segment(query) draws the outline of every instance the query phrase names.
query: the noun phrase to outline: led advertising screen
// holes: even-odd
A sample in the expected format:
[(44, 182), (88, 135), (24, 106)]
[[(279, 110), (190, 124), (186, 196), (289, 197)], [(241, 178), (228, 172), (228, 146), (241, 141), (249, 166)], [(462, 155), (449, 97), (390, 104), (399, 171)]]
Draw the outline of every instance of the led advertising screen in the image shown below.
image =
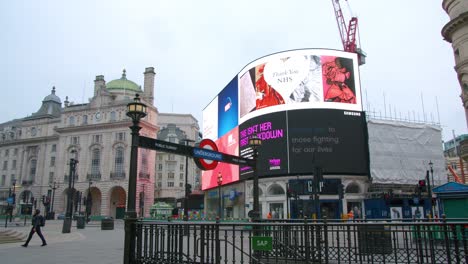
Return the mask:
[(264, 57), (251, 63), (242, 70), (238, 76), (239, 80), (239, 94), (240, 104), (239, 115), (240, 123), (257, 116), (272, 112), (294, 109), (326, 108), (331, 109), (339, 109), (357, 111), (362, 111), (361, 94), (358, 71), (357, 54), (330, 50), (305, 49), (307, 50), (297, 50), (279, 53)]
[[(348, 111), (332, 109), (303, 109), (299, 110), (292, 110), (268, 114), (254, 118), (240, 125), (240, 156), (249, 157), (252, 151), (248, 145), (243, 145), (243, 139), (255, 134), (262, 139), (262, 144), (259, 150), (257, 169), (259, 177), (266, 176), (306, 174), (313, 172), (315, 166), (321, 167), (324, 174), (339, 174), (368, 175), (368, 155), (365, 116), (363, 112)], [(240, 167), (240, 180), (247, 179), (253, 175), (250, 167)]]
[[(311, 155), (315, 155), (317, 162), (322, 162), (326, 173), (340, 173), (365, 174), (362, 162), (352, 162), (362, 156), (362, 148), (354, 155), (348, 139), (354, 135), (362, 136), (362, 116), (347, 116), (342, 113), (360, 113), (362, 109), (357, 54), (342, 51), (321, 49), (302, 49), (277, 53), (260, 58), (250, 63), (240, 71), (203, 111), (203, 138), (215, 140), (221, 152), (233, 155), (241, 155), (246, 157), (252, 154), (251, 149), (247, 147), (249, 137), (254, 134), (264, 139), (259, 162), (259, 176), (273, 176), (297, 173), (312, 173), (312, 169), (307, 167), (311, 162)], [(232, 165), (220, 163), (217, 172), (203, 171), (202, 176), (202, 190), (217, 186), (218, 170), (230, 174), (225, 179), (223, 173), (223, 185), (247, 178), (251, 176), (251, 167), (238, 168), (236, 176)], [(351, 151), (346, 155), (354, 156), (333, 167), (333, 159), (341, 159), (347, 151)], [(229, 143), (228, 137), (237, 139), (237, 148), (222, 146)], [(304, 138), (321, 138), (320, 143), (304, 142)], [(358, 145), (366, 140), (360, 139), (355, 141)], [(313, 149), (313, 153), (306, 152)], [(323, 110), (323, 112), (310, 110)], [(232, 135), (235, 130), (237, 135)], [(339, 143), (333, 143), (338, 139)]]

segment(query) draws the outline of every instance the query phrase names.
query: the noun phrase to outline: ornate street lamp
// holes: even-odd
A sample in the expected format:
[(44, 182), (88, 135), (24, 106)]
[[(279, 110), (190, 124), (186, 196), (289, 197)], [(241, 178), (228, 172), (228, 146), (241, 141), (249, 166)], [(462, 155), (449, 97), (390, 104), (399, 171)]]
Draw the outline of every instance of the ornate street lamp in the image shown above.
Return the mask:
[(70, 233), (71, 229), (72, 217), (72, 203), (73, 189), (72, 191), (73, 185), (73, 180), (75, 176), (76, 170), (76, 166), (78, 163), (78, 161), (76, 157), (78, 153), (74, 150), (70, 152), (71, 156), (69, 163), (69, 176), (68, 180), (69, 182), (67, 198), (67, 202), (65, 219), (64, 220), (62, 229), (62, 233)]
[(434, 183), (433, 170), (433, 164), (431, 160), (429, 163), (431, 176), (432, 182), (432, 187), (435, 187)]
[(258, 220), (260, 218), (259, 205), (259, 186), (257, 168), (258, 151), (258, 147), (260, 147), (262, 143), (262, 140), (255, 135), (248, 139), (249, 144), (253, 151), (253, 174), (254, 179), (253, 184), (253, 194), (254, 198), (253, 202), (254, 220)]
[(89, 182), (88, 191), (86, 199), (86, 220), (88, 224), (90, 220), (92, 201), (91, 189), (90, 189), (93, 182), (92, 181), (90, 177)]
[(218, 188), (218, 218), (222, 219), (222, 206), (221, 201), (222, 197), (221, 190), (221, 186), (223, 182), (223, 178), (221, 172), (218, 172), (217, 180)]
[(55, 181), (53, 182), (53, 186), (51, 185), (48, 186), (52, 189), (52, 198), (50, 207), (50, 211), (49, 214), (50, 214), (49, 218), (53, 220), (54, 219), (55, 219), (54, 205), (55, 195), (55, 190), (59, 187)]
[(125, 230), (124, 253), (124, 263), (129, 264), (134, 257), (135, 251), (135, 233), (133, 224), (137, 221), (136, 204), (137, 171), (139, 136), (139, 131), (141, 128), (139, 125), (139, 121), (147, 115), (147, 106), (140, 101), (139, 94), (136, 94), (133, 102), (127, 104), (127, 111), (126, 115), (132, 119), (132, 126), (130, 126), (132, 139), (130, 159), (129, 179), (128, 186), (128, 195), (127, 208), (125, 216)]

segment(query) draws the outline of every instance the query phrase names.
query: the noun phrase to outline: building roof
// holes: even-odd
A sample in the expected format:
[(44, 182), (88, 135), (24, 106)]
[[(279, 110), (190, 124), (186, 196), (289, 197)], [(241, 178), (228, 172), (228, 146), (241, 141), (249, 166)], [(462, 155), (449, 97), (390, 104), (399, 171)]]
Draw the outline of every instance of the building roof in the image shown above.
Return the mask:
[(107, 89), (112, 92), (112, 90), (125, 90), (137, 92), (142, 92), (141, 87), (134, 82), (126, 78), (126, 71), (124, 68), (122, 75), (123, 76), (119, 79), (113, 80), (107, 83), (106, 86)]
[(59, 97), (55, 95), (55, 87), (53, 87), (50, 95), (46, 96), (42, 102), (41, 108), (35, 113), (28, 117), (24, 118), (24, 120), (28, 120), (44, 118), (52, 118), (59, 117), (61, 113), (61, 101)]

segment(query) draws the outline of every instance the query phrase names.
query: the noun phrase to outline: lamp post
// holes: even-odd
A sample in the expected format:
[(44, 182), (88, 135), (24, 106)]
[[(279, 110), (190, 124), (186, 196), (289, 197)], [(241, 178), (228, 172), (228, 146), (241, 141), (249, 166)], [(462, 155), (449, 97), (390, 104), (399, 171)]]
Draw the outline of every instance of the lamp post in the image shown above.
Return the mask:
[(221, 191), (221, 187), (223, 180), (221, 172), (218, 172), (217, 180), (218, 188), (218, 218), (222, 219), (222, 207), (221, 202), (222, 196)]
[(427, 186), (428, 196), (430, 204), (430, 211), (431, 217), (434, 217), (433, 205), (432, 200), (432, 188), (431, 184), (429, 180), (429, 170), (427, 170), (426, 173), (426, 178)]
[(88, 191), (86, 199), (86, 220), (88, 224), (90, 220), (91, 210), (92, 202), (91, 189), (90, 189), (93, 182), (92, 181), (90, 177), (89, 182)]
[(253, 176), (254, 177), (253, 182), (253, 202), (254, 220), (258, 220), (260, 218), (259, 205), (259, 182), (257, 170), (258, 148), (262, 144), (262, 140), (255, 135), (248, 139), (249, 144), (252, 148), (253, 152)]
[(433, 169), (433, 164), (431, 160), (429, 163), (431, 176), (432, 184), (433, 188), (435, 186), (434, 184)]
[[(14, 178), (12, 182), (13, 186), (13, 192), (12, 194), (12, 190), (11, 186), (9, 189), (9, 193), (7, 202), (8, 206), (7, 205), (8, 211), (7, 213), (11, 214), (10, 215), (10, 223), (12, 220), (12, 214), (15, 203), (15, 197), (14, 190), (16, 182), (16, 181)], [(5, 228), (7, 228), (8, 218), (8, 216), (6, 216), (5, 219)]]
[[(188, 204), (189, 192), (188, 173), (188, 156), (186, 156), (185, 159), (185, 184), (184, 203), (184, 214), (183, 219), (184, 221), (188, 221)], [(187, 139), (182, 140), (184, 141), (186, 146), (191, 142), (195, 142), (193, 140)]]
[(68, 182), (69, 186), (68, 187), (67, 202), (65, 219), (64, 220), (62, 229), (62, 233), (70, 233), (71, 229), (72, 217), (72, 200), (73, 192), (72, 188), (73, 184), (73, 180), (75, 176), (76, 170), (76, 166), (78, 162), (76, 158), (77, 153), (74, 149), (71, 152), (71, 157), (69, 163), (69, 177)]
[(15, 209), (16, 203), (16, 196), (15, 191), (16, 183), (16, 179), (13, 179), (13, 191), (11, 196), (13, 201), (12, 203), (12, 207), (10, 209), (10, 220), (8, 221), (12, 222), (12, 216), (14, 207)]
[(141, 128), (139, 125), (139, 121), (147, 115), (147, 106), (141, 102), (138, 94), (136, 94), (133, 102), (127, 104), (127, 111), (126, 115), (132, 119), (132, 126), (130, 126), (132, 139), (131, 148), (129, 173), (128, 192), (127, 210), (125, 216), (125, 230), (124, 253), (124, 263), (129, 264), (134, 259), (135, 249), (135, 234), (133, 225), (136, 221), (137, 218), (136, 207), (137, 168), (139, 137), (139, 132)]
[(55, 195), (55, 191), (58, 187), (58, 184), (57, 186), (55, 181), (53, 182), (53, 186), (51, 185), (48, 186), (52, 189), (52, 198), (50, 210), (50, 218), (53, 219), (55, 218), (55, 214), (53, 206), (54, 206)]

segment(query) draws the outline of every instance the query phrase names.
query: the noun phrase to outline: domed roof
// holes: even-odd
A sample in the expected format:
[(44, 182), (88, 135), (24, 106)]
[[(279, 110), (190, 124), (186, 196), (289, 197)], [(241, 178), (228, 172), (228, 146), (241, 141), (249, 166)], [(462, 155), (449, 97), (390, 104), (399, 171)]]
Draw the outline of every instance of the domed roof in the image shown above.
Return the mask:
[(113, 80), (106, 84), (106, 88), (111, 91), (114, 90), (128, 90), (138, 92), (142, 92), (141, 87), (134, 82), (126, 78), (126, 71), (124, 68), (122, 76), (120, 79)]
[(43, 102), (53, 101), (54, 102), (61, 104), (61, 101), (59, 97), (55, 95), (55, 86), (54, 86), (50, 95), (46, 96), (43, 100)]

